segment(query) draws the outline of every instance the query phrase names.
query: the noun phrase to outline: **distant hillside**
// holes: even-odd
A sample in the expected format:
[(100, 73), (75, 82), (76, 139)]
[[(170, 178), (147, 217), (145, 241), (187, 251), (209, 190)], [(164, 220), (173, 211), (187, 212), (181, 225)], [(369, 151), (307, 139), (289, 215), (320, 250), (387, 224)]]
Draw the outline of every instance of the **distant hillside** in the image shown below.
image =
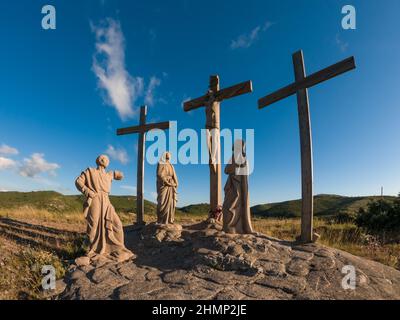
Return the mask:
[(196, 204), (190, 205), (183, 207), (180, 208), (180, 211), (190, 214), (197, 214), (195, 215), (202, 214), (207, 214), (209, 211), (209, 204), (205, 203), (200, 203), (202, 204)]
[[(0, 192), (0, 210), (20, 208), (20, 207), (27, 206), (37, 209), (42, 209), (59, 213), (82, 210), (83, 196), (79, 195), (72, 195), (68, 196), (52, 191), (41, 191), (39, 192)], [(335, 195), (317, 195), (315, 198), (315, 216), (329, 216), (341, 213), (354, 213), (358, 211), (360, 207), (365, 207), (372, 200), (381, 198), (376, 196), (356, 197), (347, 197)], [(265, 204), (257, 205), (251, 208), (252, 215), (262, 217), (299, 217), (301, 213), (301, 200), (293, 200), (277, 203)], [(110, 199), (117, 212), (122, 212), (127, 213), (136, 211), (136, 196), (110, 196)], [(186, 214), (200, 215), (202, 214), (206, 215), (209, 210), (209, 205), (204, 203), (185, 206), (176, 211)], [(151, 214), (156, 214), (156, 204), (152, 202), (145, 200), (145, 212)], [(392, 200), (396, 197), (384, 197), (388, 200)]]
[[(12, 209), (27, 206), (37, 209), (42, 209), (54, 212), (61, 212), (59, 213), (81, 210), (84, 199), (84, 197), (80, 195), (74, 195), (68, 196), (52, 191), (39, 191), (37, 192), (0, 192), (0, 209)], [(135, 212), (136, 208), (136, 196), (110, 196), (110, 199), (117, 212)], [(145, 213), (156, 213), (156, 205), (149, 201), (145, 200)]]
[[(362, 207), (366, 207), (370, 201), (380, 199), (380, 196), (371, 196), (349, 197), (334, 195), (318, 195), (314, 197), (314, 214), (317, 216), (331, 216), (340, 213), (356, 213)], [(257, 205), (251, 208), (251, 211), (253, 215), (264, 217), (300, 217), (301, 213), (301, 199), (276, 203)], [(389, 201), (395, 199), (395, 197), (384, 196), (384, 198)]]

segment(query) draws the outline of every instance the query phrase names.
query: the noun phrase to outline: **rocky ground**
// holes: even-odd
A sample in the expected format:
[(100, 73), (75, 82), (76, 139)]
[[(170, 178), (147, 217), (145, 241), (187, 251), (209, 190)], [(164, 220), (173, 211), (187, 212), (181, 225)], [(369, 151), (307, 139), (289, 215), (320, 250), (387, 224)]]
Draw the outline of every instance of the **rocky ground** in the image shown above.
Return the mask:
[[(66, 289), (58, 298), (63, 299), (253, 299), (400, 299), (400, 272), (390, 267), (337, 250), (315, 244), (301, 245), (297, 243), (278, 240), (261, 234), (249, 235), (231, 235), (223, 233), (217, 225), (202, 223), (196, 225), (178, 226), (167, 228), (151, 224), (141, 228), (126, 228), (126, 244), (136, 255), (135, 259), (122, 263), (80, 267), (72, 265), (65, 279), (67, 285)], [(346, 265), (353, 265), (356, 271), (356, 290), (342, 289), (342, 280), (344, 275), (341, 268)]]

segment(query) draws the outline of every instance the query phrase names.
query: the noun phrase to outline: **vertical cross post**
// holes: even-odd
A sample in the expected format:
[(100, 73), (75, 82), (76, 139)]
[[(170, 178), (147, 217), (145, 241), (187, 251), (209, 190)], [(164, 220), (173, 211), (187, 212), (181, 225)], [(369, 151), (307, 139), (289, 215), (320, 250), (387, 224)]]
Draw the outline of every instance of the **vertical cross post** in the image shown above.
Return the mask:
[(229, 99), (244, 94), (252, 92), (252, 81), (246, 81), (224, 89), (220, 89), (218, 74), (210, 76), (209, 88), (206, 94), (198, 98), (184, 102), (184, 111), (190, 111), (201, 107), (205, 107), (206, 119), (207, 142), (209, 150), (210, 190), (210, 215), (216, 215), (220, 209), (222, 202), (221, 171), (221, 157), (220, 134), (220, 105), (223, 100)]
[[(309, 107), (308, 90), (307, 88), (303, 88), (296, 91), (297, 98), (300, 136), (301, 156), (302, 188), (302, 194), (301, 231), (301, 240), (305, 242), (311, 242), (313, 239), (313, 172), (311, 127), (311, 123)], [(301, 50), (292, 55), (296, 83), (297, 82), (301, 82), (306, 76), (303, 54)]]
[(307, 76), (305, 70), (303, 52), (300, 50), (292, 55), (295, 77), (295, 82), (268, 95), (259, 99), (258, 104), (259, 109), (263, 108), (292, 95), (296, 93), (298, 108), (299, 124), (301, 151), (302, 199), (301, 228), (300, 241), (307, 243), (315, 241), (319, 236), (313, 232), (313, 171), (312, 142), (311, 125), (308, 94), (308, 88), (309, 88), (356, 68), (354, 57), (350, 57), (324, 69)]
[[(210, 210), (213, 212), (222, 205), (222, 198), (221, 191), (222, 193), (221, 174), (221, 163), (220, 130), (220, 102), (216, 100), (210, 102), (212, 105), (205, 109), (207, 121), (206, 128), (210, 123), (214, 124), (210, 127), (206, 129), (210, 131), (212, 141), (211, 146), (210, 152), (214, 153), (214, 157), (210, 156)], [(212, 94), (216, 94), (220, 89), (219, 80), (219, 76), (210, 76), (209, 88)], [(214, 119), (208, 119), (212, 117)]]
[(136, 224), (141, 225), (145, 224), (144, 217), (144, 166), (145, 144), (145, 136), (147, 131), (154, 130), (166, 130), (170, 128), (170, 121), (155, 123), (146, 123), (147, 110), (147, 106), (142, 106), (140, 112), (140, 121), (139, 125), (135, 126), (117, 129), (117, 135), (139, 134), (138, 143), (138, 148), (137, 155), (138, 153), (137, 164), (137, 175), (136, 198), (137, 206), (136, 210), (137, 218)]
[[(144, 224), (144, 198), (143, 194), (144, 190), (144, 163), (145, 141), (145, 131), (139, 133), (138, 145), (137, 180), (137, 224)], [(147, 106), (142, 106), (140, 112), (140, 126), (144, 126), (146, 124)]]

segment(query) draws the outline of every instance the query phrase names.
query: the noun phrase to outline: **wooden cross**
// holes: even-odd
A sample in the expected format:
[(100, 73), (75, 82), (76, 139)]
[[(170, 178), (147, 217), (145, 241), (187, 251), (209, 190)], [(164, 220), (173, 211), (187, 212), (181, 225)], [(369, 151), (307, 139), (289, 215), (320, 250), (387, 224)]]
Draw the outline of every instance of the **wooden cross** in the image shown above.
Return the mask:
[(308, 88), (330, 79), (353, 69), (355, 69), (355, 62), (353, 56), (306, 77), (303, 54), (301, 50), (292, 55), (293, 64), (294, 66), (295, 82), (281, 89), (258, 100), (258, 108), (260, 109), (270, 105), (291, 95), (296, 94), (297, 98), (299, 121), (301, 152), (302, 195), (301, 233), (300, 240), (306, 243), (314, 241), (313, 224), (313, 171), (312, 148), (312, 141), (310, 117), (308, 94)]
[(210, 214), (216, 214), (221, 207), (221, 162), (220, 133), (220, 103), (224, 100), (238, 96), (243, 94), (252, 92), (252, 82), (248, 81), (220, 90), (218, 74), (210, 77), (209, 89), (207, 93), (200, 97), (184, 103), (184, 111), (190, 111), (201, 107), (205, 107), (206, 117), (207, 141), (209, 152), (210, 184)]
[(139, 134), (138, 147), (137, 174), (137, 222), (135, 222), (139, 225), (144, 225), (144, 198), (143, 194), (144, 186), (144, 164), (145, 142), (145, 133), (150, 130), (157, 129), (165, 130), (170, 128), (170, 121), (155, 123), (146, 123), (147, 107), (142, 105), (140, 115), (140, 123), (138, 126), (134, 126), (130, 127), (117, 129), (117, 135), (122, 135), (138, 133)]

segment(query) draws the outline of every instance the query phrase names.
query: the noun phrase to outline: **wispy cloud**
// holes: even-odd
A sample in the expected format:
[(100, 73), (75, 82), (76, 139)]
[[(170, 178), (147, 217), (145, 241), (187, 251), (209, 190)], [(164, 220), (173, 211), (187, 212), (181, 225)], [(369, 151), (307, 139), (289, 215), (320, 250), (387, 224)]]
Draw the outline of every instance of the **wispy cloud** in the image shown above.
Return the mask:
[(125, 165), (126, 164), (130, 161), (129, 160), (126, 150), (122, 148), (115, 148), (111, 145), (108, 145), (106, 152), (112, 159), (116, 160)]
[(3, 144), (0, 147), (0, 154), (5, 155), (15, 155), (19, 154), (19, 152), (16, 148), (8, 146), (9, 145)]
[(59, 164), (54, 163), (50, 163), (45, 160), (44, 154), (40, 153), (33, 153), (30, 158), (25, 158), (19, 168), (19, 174), (25, 177), (34, 178), (43, 173), (46, 173), (52, 176), (56, 176), (56, 170), (60, 168)]
[(154, 76), (152, 77), (151, 78), (149, 84), (146, 91), (145, 100), (145, 104), (150, 105), (148, 106), (153, 106), (155, 101), (155, 92), (154, 92), (157, 87), (161, 85), (161, 79), (158, 78)]
[(230, 48), (233, 50), (241, 48), (248, 48), (259, 38), (260, 34), (268, 30), (273, 24), (272, 22), (267, 21), (263, 25), (259, 25), (254, 28), (248, 33), (244, 33), (240, 35), (235, 39), (231, 41)]
[(17, 162), (11, 159), (3, 157), (0, 156), (0, 170), (6, 170), (13, 169), (17, 166)]
[(157, 192), (150, 192), (150, 195), (153, 200), (156, 200), (158, 195)]
[[(125, 64), (125, 39), (119, 22), (109, 18), (102, 21), (97, 25), (91, 24), (91, 28), (96, 37), (96, 49), (93, 58), (92, 69), (98, 80), (98, 84), (99, 88), (103, 89), (103, 95), (105, 103), (114, 107), (117, 111), (121, 119), (124, 120), (131, 118), (137, 115), (137, 109), (136, 104), (138, 99), (144, 99), (145, 103), (151, 106), (155, 104), (155, 89), (161, 85), (161, 79), (153, 75), (146, 86), (144, 78), (140, 76), (132, 76), (127, 70)], [(163, 102), (163, 98), (158, 100)]]
[(349, 44), (349, 43), (344, 41), (340, 38), (339, 34), (336, 34), (335, 42), (337, 46), (338, 46), (341, 51), (342, 52), (343, 52), (347, 51)]
[(92, 69), (98, 79), (98, 83), (99, 87), (105, 90), (106, 96), (106, 103), (112, 105), (117, 109), (118, 113), (122, 119), (130, 118), (135, 115), (134, 106), (136, 99), (143, 94), (144, 86), (143, 78), (139, 77), (132, 77), (125, 68), (125, 40), (121, 28), (120, 23), (112, 19), (106, 19), (97, 26), (91, 24), (91, 27), (96, 36), (96, 50), (93, 59)]

